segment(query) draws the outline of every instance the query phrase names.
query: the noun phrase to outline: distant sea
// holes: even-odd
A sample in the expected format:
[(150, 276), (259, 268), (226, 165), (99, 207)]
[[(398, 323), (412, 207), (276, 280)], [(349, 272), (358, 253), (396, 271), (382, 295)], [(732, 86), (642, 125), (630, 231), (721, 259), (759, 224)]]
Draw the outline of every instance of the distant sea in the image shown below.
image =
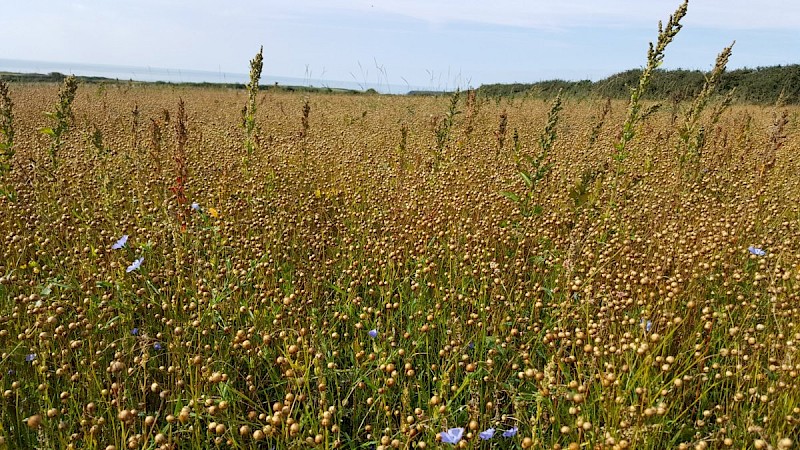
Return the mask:
[[(83, 76), (102, 77), (121, 80), (148, 81), (159, 81), (177, 83), (187, 82), (232, 83), (241, 83), (245, 84), (249, 82), (249, 74), (239, 73), (145, 67), (108, 65), (100, 64), (70, 63), (5, 59), (0, 58), (0, 72), (34, 73), (45, 74), (56, 72)], [(384, 93), (404, 94), (411, 90), (426, 90), (427, 88), (417, 86), (403, 85), (382, 84), (366, 82), (327, 80), (315, 78), (303, 78), (281, 77), (262, 75), (261, 85), (278, 83), (279, 85), (325, 87), (359, 90), (374, 89), (379, 92)]]

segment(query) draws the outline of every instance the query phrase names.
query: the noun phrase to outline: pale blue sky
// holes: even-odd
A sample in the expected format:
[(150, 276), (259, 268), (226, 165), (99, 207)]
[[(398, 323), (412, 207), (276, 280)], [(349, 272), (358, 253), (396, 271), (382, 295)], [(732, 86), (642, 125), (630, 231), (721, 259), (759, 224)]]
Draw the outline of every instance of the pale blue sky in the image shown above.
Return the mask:
[[(249, 60), (263, 43), (266, 75), (384, 83), (439, 88), (501, 82), (528, 82), (546, 79), (597, 79), (644, 64), (648, 42), (655, 39), (658, 20), (665, 21), (678, 5), (679, 0), (356, 0), (236, 1), (179, 0), (2, 0), (0, 58), (247, 73)], [(667, 52), (665, 68), (710, 69), (717, 53), (732, 41), (737, 40), (729, 68), (800, 63), (800, 0), (691, 0), (685, 26)]]

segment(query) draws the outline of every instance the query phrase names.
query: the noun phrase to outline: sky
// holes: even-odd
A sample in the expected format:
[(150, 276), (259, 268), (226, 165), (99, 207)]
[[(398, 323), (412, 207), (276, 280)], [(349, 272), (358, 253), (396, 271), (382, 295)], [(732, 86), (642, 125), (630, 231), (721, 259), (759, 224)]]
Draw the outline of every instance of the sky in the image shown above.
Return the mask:
[[(659, 19), (664, 23), (679, 4), (679, 0), (265, 0), (2, 0), (0, 59), (8, 59), (202, 70), (247, 74), (251, 57), (264, 45), (264, 75), (444, 89), (502, 82), (534, 82), (548, 79), (595, 80), (645, 64), (648, 42), (656, 40)], [(663, 67), (710, 70), (719, 51), (736, 40), (728, 68), (800, 63), (800, 0), (690, 0), (683, 28), (667, 51)]]

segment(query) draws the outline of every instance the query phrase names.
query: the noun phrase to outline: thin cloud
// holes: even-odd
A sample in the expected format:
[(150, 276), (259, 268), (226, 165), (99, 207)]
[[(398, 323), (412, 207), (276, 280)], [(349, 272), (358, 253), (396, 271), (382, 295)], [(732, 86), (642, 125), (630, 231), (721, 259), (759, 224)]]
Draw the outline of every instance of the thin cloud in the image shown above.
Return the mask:
[[(373, 0), (335, 1), (307, 0), (303, 2), (269, 2), (271, 8), (280, 11), (333, 12), (337, 11), (364, 14), (390, 14), (436, 24), (466, 23), (533, 28), (558, 28), (582, 26), (654, 26), (658, 20), (666, 20), (680, 3), (673, 0), (561, 0), (557, 2), (537, 0), (496, 0), (491, 2), (471, 0)], [(688, 16), (685, 21), (687, 25), (726, 29), (783, 29), (800, 27), (800, 3), (795, 0), (772, 0), (766, 8), (762, 3), (749, 0), (690, 0)]]
[[(247, 74), (247, 62), (262, 43), (266, 57), (265, 72), (274, 75), (302, 77), (309, 66), (333, 80), (351, 80), (353, 72), (360, 80), (358, 61), (369, 67), (369, 81), (374, 82), (378, 76), (372, 60), (385, 66), (393, 83), (401, 83), (401, 75), (413, 85), (432, 85), (451, 69), (478, 84), (483, 82), (536, 80), (550, 78), (596, 78), (643, 64), (647, 42), (655, 38), (657, 21), (665, 21), (682, 0), (493, 0), (239, 0), (222, 4), (217, 0), (5, 0), (0, 25), (12, 45), (2, 51), (0, 58), (148, 67), (181, 68)], [(768, 4), (747, 0), (690, 0), (685, 29), (667, 53), (666, 67), (708, 68), (719, 49), (737, 40), (730, 67), (796, 63), (799, 55), (796, 30), (800, 28), (800, 0), (773, 0)]]

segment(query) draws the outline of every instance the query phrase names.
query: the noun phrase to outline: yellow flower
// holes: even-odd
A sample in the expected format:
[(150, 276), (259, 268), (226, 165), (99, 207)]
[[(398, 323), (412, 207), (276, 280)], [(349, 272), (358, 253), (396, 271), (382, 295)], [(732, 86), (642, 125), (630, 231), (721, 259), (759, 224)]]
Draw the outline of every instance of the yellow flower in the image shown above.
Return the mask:
[(208, 209), (208, 211), (209, 215), (214, 218), (219, 218), (219, 212), (214, 208), (212, 207)]

